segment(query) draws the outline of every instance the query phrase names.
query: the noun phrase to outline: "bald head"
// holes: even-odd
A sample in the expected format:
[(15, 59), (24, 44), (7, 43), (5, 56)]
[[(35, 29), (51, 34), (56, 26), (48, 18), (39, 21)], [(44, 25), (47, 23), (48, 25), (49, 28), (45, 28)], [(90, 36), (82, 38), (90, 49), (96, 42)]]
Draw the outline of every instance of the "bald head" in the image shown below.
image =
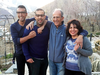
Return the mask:
[(53, 13), (53, 14), (59, 12), (60, 15), (61, 13), (61, 17), (63, 17), (63, 13), (61, 9), (55, 9)]
[(62, 25), (62, 22), (64, 18), (63, 16), (63, 12), (59, 9), (55, 9), (53, 13), (53, 21), (55, 25), (57, 28), (61, 25)]

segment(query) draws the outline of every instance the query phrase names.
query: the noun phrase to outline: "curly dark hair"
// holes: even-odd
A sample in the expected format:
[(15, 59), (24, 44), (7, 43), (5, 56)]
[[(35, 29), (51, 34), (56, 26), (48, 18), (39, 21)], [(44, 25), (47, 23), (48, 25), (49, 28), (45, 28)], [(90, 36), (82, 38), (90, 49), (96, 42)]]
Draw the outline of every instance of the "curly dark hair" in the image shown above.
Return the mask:
[(76, 28), (79, 30), (78, 35), (83, 31), (83, 27), (81, 25), (80, 21), (76, 20), (78, 19), (72, 19), (74, 20), (70, 20), (67, 24), (67, 28), (66, 31), (67, 37), (71, 38), (71, 36), (69, 32), (69, 29), (71, 24), (76, 25)]

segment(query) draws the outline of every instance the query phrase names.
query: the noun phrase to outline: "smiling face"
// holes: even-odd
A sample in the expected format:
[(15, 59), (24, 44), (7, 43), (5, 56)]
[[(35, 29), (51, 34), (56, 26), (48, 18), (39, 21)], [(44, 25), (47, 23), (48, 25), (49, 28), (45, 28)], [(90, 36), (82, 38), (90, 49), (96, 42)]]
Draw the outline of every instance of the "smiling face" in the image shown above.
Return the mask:
[(77, 28), (75, 24), (70, 24), (69, 31), (70, 35), (73, 37), (77, 37), (78, 35), (79, 30)]
[(79, 34), (80, 36), (80, 34), (83, 30), (83, 28), (80, 22), (80, 21), (77, 20), (77, 19), (73, 19), (69, 21), (68, 20), (67, 27), (66, 31), (67, 37), (72, 38), (74, 37), (75, 39)]
[(44, 22), (46, 17), (44, 12), (45, 11), (39, 10), (35, 12), (35, 18), (38, 26), (42, 26)]
[(24, 8), (17, 8), (17, 15), (20, 22), (24, 22), (26, 18), (27, 14), (27, 13)]
[(61, 16), (61, 12), (58, 10), (54, 12), (53, 15), (53, 21), (55, 25), (57, 28), (61, 25), (62, 25), (62, 20), (63, 22), (64, 17)]

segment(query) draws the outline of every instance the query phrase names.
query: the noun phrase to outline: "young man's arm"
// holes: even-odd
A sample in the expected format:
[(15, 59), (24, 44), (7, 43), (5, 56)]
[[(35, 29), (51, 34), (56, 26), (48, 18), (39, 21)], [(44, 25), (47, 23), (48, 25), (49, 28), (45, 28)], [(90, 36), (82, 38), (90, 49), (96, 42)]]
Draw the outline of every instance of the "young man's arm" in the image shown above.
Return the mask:
[[(43, 26), (41, 27), (37, 30), (38, 34), (42, 33), (42, 31), (44, 28), (48, 20), (48, 17), (46, 16)], [(34, 21), (37, 21), (35, 20), (33, 21), (31, 21), (26, 27), (27, 30), (29, 30), (29, 28), (32, 30), (36, 24), (34, 24)], [(35, 19), (34, 17), (33, 19)], [(48, 27), (49, 27), (49, 26), (48, 25)]]
[[(43, 25), (37, 29), (38, 34), (41, 34), (43, 29), (44, 29), (45, 26), (47, 22), (47, 20), (45, 20)], [(33, 26), (37, 24), (34, 24), (34, 21), (31, 21), (26, 27), (26, 28), (28, 31), (30, 27), (31, 30), (35, 27)]]
[(36, 35), (35, 31), (31, 31), (27, 36), (20, 38), (20, 42), (21, 44), (32, 38), (36, 36)]
[[(33, 59), (32, 60), (29, 50), (29, 46), (28, 48), (29, 44), (29, 40), (25, 42), (22, 44), (22, 49), (25, 56), (27, 62), (32, 63), (34, 62)], [(30, 30), (25, 29), (23, 37), (27, 36), (29, 34)], [(35, 32), (35, 31), (34, 30), (34, 32)]]
[(77, 45), (78, 43), (80, 47), (81, 46), (82, 49), (83, 45), (83, 37), (88, 35), (88, 32), (85, 30), (83, 30), (78, 37), (75, 42)]
[[(34, 38), (36, 35), (37, 34), (33, 31), (32, 31), (29, 33), (30, 34), (24, 37), (20, 38), (20, 42), (21, 44), (32, 38)], [(30, 18), (29, 21), (33, 21), (34, 23), (35, 19), (34, 17), (32, 18)], [(31, 30), (32, 30), (32, 29), (31, 28)]]
[(91, 43), (87, 37), (84, 37), (84, 45), (83, 43), (84, 47), (82, 50), (78, 45), (75, 45), (74, 50), (81, 54), (83, 54), (81, 55), (88, 57), (86, 56), (91, 56), (93, 52), (91, 45)]
[(44, 24), (42, 26), (37, 29), (38, 34), (41, 34), (43, 29), (44, 29), (45, 26), (47, 22), (47, 20), (45, 20)]
[(11, 25), (10, 28), (13, 41), (15, 45), (21, 44), (28, 40), (29, 39), (34, 37), (36, 35), (34, 34), (36, 33), (32, 32), (28, 35), (24, 37), (19, 37), (19, 33), (18, 32), (15, 28), (14, 25)]
[(80, 35), (87, 36), (88, 34), (89, 33), (85, 30), (83, 30), (80, 34)]
[(34, 27), (34, 21), (31, 21), (26, 27), (27, 30), (29, 30), (29, 27), (31, 31)]

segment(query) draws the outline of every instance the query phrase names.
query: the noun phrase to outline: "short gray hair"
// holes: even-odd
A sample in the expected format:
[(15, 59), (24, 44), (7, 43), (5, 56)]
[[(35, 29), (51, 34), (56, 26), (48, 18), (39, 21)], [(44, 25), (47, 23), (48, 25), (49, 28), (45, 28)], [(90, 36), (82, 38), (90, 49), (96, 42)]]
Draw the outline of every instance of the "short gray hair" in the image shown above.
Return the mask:
[(63, 17), (63, 11), (61, 9), (57, 8), (58, 9), (55, 9), (53, 13), (58, 10), (61, 12), (61, 17)]

